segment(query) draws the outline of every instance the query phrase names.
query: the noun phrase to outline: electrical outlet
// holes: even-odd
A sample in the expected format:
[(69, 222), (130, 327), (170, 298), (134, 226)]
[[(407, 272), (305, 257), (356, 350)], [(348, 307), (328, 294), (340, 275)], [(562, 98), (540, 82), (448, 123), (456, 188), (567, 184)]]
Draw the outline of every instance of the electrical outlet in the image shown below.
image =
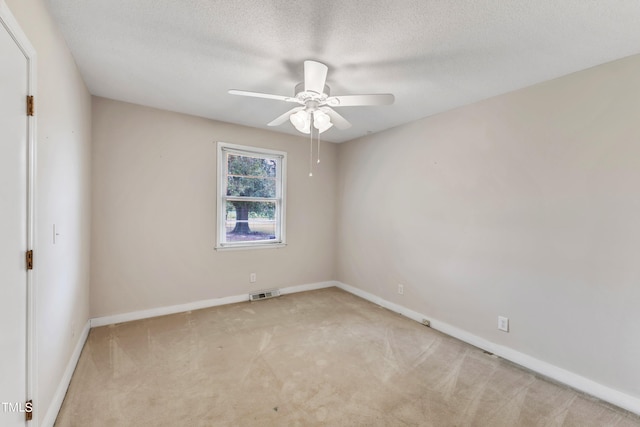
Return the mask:
[(256, 273), (250, 273), (250, 283), (255, 283), (257, 280)]
[(507, 317), (499, 316), (498, 317), (498, 329), (505, 332), (509, 332), (509, 320)]
[(398, 284), (398, 291), (397, 289), (398, 294), (399, 294), (403, 295), (404, 293), (404, 286), (402, 284)]

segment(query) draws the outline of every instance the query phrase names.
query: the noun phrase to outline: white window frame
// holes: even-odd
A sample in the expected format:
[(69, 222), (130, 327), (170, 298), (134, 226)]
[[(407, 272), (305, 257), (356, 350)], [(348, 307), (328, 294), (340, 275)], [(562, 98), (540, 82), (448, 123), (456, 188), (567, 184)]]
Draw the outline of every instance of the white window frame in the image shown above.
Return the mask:
[[(263, 148), (240, 145), (223, 142), (217, 142), (217, 225), (216, 250), (275, 248), (286, 246), (285, 220), (286, 216), (286, 167), (287, 153)], [(276, 201), (276, 239), (254, 241), (232, 242), (226, 242), (226, 200), (235, 197), (227, 197), (227, 168), (226, 153), (261, 157), (275, 159), (278, 163), (276, 169), (276, 199), (252, 198), (242, 198), (248, 201)]]

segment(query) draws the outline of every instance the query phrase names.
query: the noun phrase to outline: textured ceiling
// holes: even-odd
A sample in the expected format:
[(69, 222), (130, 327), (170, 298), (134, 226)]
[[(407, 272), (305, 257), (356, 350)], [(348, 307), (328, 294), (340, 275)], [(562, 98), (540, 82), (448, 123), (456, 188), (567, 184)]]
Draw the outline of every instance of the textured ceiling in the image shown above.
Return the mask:
[[(342, 142), (503, 93), (640, 52), (640, 0), (320, 0), (49, 0), (51, 11), (58, 22), (91, 93), (100, 96), (260, 128), (293, 106), (286, 102), (228, 95), (228, 88), (292, 95), (296, 84), (302, 81), (303, 60), (314, 59), (330, 66), (327, 82), (333, 95), (380, 93), (394, 93), (397, 101), (391, 106), (336, 108), (354, 126), (347, 130), (331, 129), (323, 134), (323, 140)], [(300, 135), (289, 122), (273, 130)]]

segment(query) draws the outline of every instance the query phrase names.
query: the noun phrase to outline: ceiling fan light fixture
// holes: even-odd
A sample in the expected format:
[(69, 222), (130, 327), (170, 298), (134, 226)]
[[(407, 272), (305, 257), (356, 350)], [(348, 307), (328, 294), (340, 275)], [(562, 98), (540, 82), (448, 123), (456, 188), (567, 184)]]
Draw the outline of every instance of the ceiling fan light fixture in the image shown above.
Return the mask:
[(318, 110), (313, 113), (314, 119), (314, 127), (321, 133), (329, 129), (333, 126), (333, 122), (332, 124), (330, 118), (325, 112)]
[(296, 129), (301, 132), (306, 134), (310, 133), (310, 128), (311, 124), (310, 120), (309, 113), (303, 110), (302, 110), (295, 113), (290, 116), (290, 120)]
[(267, 126), (278, 126), (284, 123), (289, 119), (297, 131), (306, 134), (312, 134), (311, 124), (320, 133), (324, 132), (334, 126), (338, 129), (342, 130), (350, 128), (351, 124), (342, 116), (331, 107), (377, 106), (394, 104), (395, 96), (391, 94), (371, 94), (330, 96), (330, 88), (326, 85), (328, 69), (326, 65), (316, 61), (308, 60), (304, 62), (304, 81), (295, 86), (294, 96), (287, 96), (256, 92), (232, 89), (228, 93), (235, 95), (271, 99), (299, 104), (300, 106), (291, 109), (270, 122)]

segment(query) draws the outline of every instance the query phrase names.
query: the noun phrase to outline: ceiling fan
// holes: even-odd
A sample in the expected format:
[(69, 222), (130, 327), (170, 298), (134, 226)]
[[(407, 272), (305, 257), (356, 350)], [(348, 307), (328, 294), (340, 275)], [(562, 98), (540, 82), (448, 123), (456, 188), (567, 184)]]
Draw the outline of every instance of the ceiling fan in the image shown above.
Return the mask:
[(295, 93), (293, 97), (232, 89), (227, 92), (236, 95), (271, 99), (300, 104), (269, 123), (268, 126), (278, 126), (289, 120), (299, 132), (311, 134), (311, 125), (321, 133), (335, 125), (337, 129), (347, 129), (352, 125), (331, 107), (370, 106), (389, 105), (394, 102), (394, 95), (388, 94), (348, 95), (330, 96), (330, 88), (325, 84), (328, 70), (326, 65), (316, 61), (306, 60), (304, 64), (304, 81), (295, 86)]

